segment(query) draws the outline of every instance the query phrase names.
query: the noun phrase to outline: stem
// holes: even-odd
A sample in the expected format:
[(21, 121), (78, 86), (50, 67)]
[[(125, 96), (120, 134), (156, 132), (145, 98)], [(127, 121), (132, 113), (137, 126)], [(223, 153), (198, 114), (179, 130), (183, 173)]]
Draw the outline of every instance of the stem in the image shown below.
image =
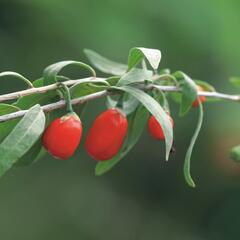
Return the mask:
[[(17, 91), (17, 92), (0, 95), (0, 102), (2, 102), (10, 100), (17, 99), (21, 97), (26, 96), (33, 94), (40, 93), (45, 93), (52, 90), (56, 90), (59, 86), (58, 83), (54, 83), (56, 84), (53, 84), (41, 87), (28, 89), (27, 90)], [(87, 77), (89, 78), (85, 78), (76, 80), (72, 80), (64, 81), (64, 84), (67, 86), (72, 86), (76, 84), (90, 82), (92, 83), (105, 82), (105, 79), (103, 78), (99, 78)]]
[[(102, 97), (106, 96), (109, 94), (107, 90), (106, 90), (99, 92), (95, 93), (85, 96), (71, 100), (71, 104), (74, 105), (81, 104), (86, 102), (92, 100)], [(45, 105), (41, 107), (44, 112), (50, 112), (54, 110), (62, 108), (66, 106), (66, 100), (60, 100), (60, 101), (46, 105)], [(0, 122), (3, 122), (21, 117), (25, 115), (28, 111), (29, 110), (23, 110), (19, 111), (1, 116), (0, 117)]]
[(120, 96), (120, 97), (117, 103), (116, 108), (122, 109), (123, 108), (124, 94), (123, 92)]
[[(59, 83), (42, 87), (29, 89), (8, 94), (0, 95), (0, 102), (16, 99), (20, 97), (38, 93), (45, 93), (52, 90), (59, 88)], [(228, 100), (238, 102), (240, 102), (240, 95), (232, 95), (216, 92), (211, 92), (199, 91), (198, 94), (199, 96), (203, 96), (220, 99)], [(181, 88), (176, 86), (162, 86), (151, 84), (147, 85), (141, 84), (135, 84), (136, 88), (144, 90), (151, 90), (155, 89), (160, 90), (164, 92), (181, 92)], [(74, 105), (83, 103), (87, 101), (95, 99), (108, 95), (110, 93), (106, 90), (92, 94), (79, 98), (73, 99), (70, 103)], [(75, 80), (69, 80), (64, 82), (64, 86), (72, 86), (76, 84), (89, 82), (94, 83), (92, 82), (100, 83), (98, 82), (106, 83), (106, 78), (95, 78), (89, 77), (91, 78), (86, 78)], [(0, 116), (0, 122), (8, 121), (9, 120), (24, 116), (28, 110), (20, 111)], [(48, 112), (61, 108), (66, 106), (66, 101), (62, 100), (61, 101), (54, 103), (48, 105), (42, 106), (43, 111)]]
[(59, 83), (59, 87), (64, 89), (64, 93), (67, 107), (67, 111), (68, 113), (72, 113), (74, 112), (72, 107), (71, 100), (71, 95), (68, 87), (63, 83)]

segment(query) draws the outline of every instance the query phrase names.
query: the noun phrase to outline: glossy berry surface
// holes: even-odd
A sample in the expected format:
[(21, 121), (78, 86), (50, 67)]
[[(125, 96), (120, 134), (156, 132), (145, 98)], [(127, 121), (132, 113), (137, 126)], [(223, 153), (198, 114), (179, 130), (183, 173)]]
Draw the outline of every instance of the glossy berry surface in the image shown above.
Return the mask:
[(117, 109), (109, 109), (99, 115), (95, 120), (86, 137), (85, 147), (89, 155), (94, 159), (98, 161), (108, 160), (115, 156), (121, 148), (125, 138), (127, 134), (128, 124), (127, 118), (124, 113)]
[[(202, 102), (200, 103), (204, 103), (206, 101), (206, 97), (204, 96), (199, 96), (198, 99), (200, 100), (198, 101), (199, 100), (195, 100), (192, 104), (193, 107), (198, 107), (199, 106), (199, 101)], [(197, 90), (200, 91), (204, 91), (204, 90), (201, 86), (197, 86)]]
[[(158, 140), (165, 140), (165, 138), (163, 130), (161, 126), (157, 120), (154, 116), (151, 116), (148, 122), (148, 131), (152, 137)], [(169, 116), (169, 117), (172, 127), (174, 127), (174, 122), (171, 116)]]
[(65, 160), (69, 158), (73, 155), (79, 144), (81, 139), (82, 133), (82, 126), (81, 121), (77, 115), (73, 113), (64, 116), (60, 118), (55, 119), (46, 129), (44, 133), (42, 138), (42, 142), (45, 148), (50, 154), (56, 158)]

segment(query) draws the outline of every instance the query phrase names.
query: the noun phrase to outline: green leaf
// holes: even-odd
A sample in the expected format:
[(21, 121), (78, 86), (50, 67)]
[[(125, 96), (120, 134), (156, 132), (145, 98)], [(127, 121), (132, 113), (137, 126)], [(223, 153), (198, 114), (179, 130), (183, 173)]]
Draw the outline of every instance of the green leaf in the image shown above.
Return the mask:
[(168, 160), (170, 152), (172, 147), (173, 139), (173, 131), (172, 126), (170, 122), (169, 117), (157, 101), (146, 93), (141, 90), (128, 86), (124, 86), (120, 87), (115, 87), (115, 89), (118, 89), (126, 92), (130, 94), (134, 97), (145, 106), (152, 115), (154, 115), (162, 127), (165, 136), (166, 150), (166, 160)]
[(234, 161), (239, 162), (240, 162), (240, 145), (238, 146), (237, 146), (231, 149), (230, 156)]
[(15, 166), (21, 166), (19, 167), (27, 166), (35, 162), (42, 148), (42, 142), (40, 138), (31, 148), (31, 149), (22, 156), (15, 164)]
[(106, 79), (106, 81), (112, 86), (116, 86), (118, 82), (120, 79), (120, 77), (118, 76), (113, 76)]
[[(9, 134), (16, 125), (17, 124), (19, 120), (18, 119), (14, 119), (9, 121), (3, 122), (0, 123), (0, 142), (2, 142), (5, 137)], [(19, 111), (20, 109), (17, 107), (7, 104), (0, 104), (0, 116), (4, 116), (3, 115)]]
[[(128, 115), (134, 111), (136, 111), (135, 110), (139, 104), (139, 101), (134, 97), (126, 93), (124, 93), (124, 99), (122, 105), (122, 109), (125, 114)], [(117, 107), (118, 101), (118, 100), (113, 99), (111, 96), (107, 96), (106, 104), (108, 108), (113, 108)]]
[(33, 86), (30, 80), (29, 80), (23, 76), (18, 73), (10, 71), (8, 71), (0, 73), (0, 77), (11, 76), (12, 76), (26, 83), (29, 87), (33, 87)]
[(47, 85), (56, 83), (58, 80), (57, 76), (60, 71), (65, 67), (71, 65), (75, 65), (85, 69), (89, 70), (89, 71), (92, 75), (94, 78), (96, 75), (96, 74), (93, 68), (90, 66), (84, 63), (76, 61), (62, 61), (51, 65), (46, 68), (43, 73), (44, 79), (44, 85)]
[(128, 62), (128, 70), (130, 70), (133, 68), (145, 57), (146, 59), (154, 70), (158, 69), (159, 64), (161, 59), (161, 53), (160, 51), (156, 49), (143, 48), (135, 47), (137, 48), (132, 48), (129, 53)]
[(229, 79), (232, 84), (236, 87), (240, 88), (240, 77), (232, 77)]
[(216, 91), (214, 87), (208, 83), (204, 81), (198, 80), (194, 80), (195, 83), (203, 88), (205, 91), (214, 92)]
[(99, 162), (96, 166), (95, 170), (95, 174), (99, 176), (107, 172), (108, 171), (118, 163), (135, 145), (138, 141), (144, 130), (145, 126), (146, 125), (150, 115), (146, 108), (141, 105), (130, 115), (129, 114), (128, 121), (129, 126), (128, 129), (128, 134), (124, 142), (123, 146), (116, 156), (113, 159), (106, 161)]
[(107, 58), (103, 57), (94, 51), (89, 49), (84, 49), (84, 52), (87, 57), (92, 64), (99, 70), (104, 73), (115, 75), (120, 75), (124, 74), (127, 70), (127, 65), (126, 65), (109, 60)]
[(77, 98), (84, 96), (101, 91), (108, 89), (109, 87), (108, 83), (105, 81), (102, 82), (98, 81), (92, 81), (90, 82), (80, 83), (76, 84), (70, 88), (70, 91), (72, 99)]
[(145, 81), (143, 80), (150, 80), (153, 74), (153, 72), (152, 71), (140, 69), (135, 68), (133, 69), (132, 69), (128, 72), (123, 75), (120, 79), (117, 84), (117, 86), (121, 86), (128, 85), (134, 83), (140, 83)]
[(194, 81), (188, 76), (182, 72), (178, 71), (179, 72), (174, 73), (174, 75), (179, 82), (182, 90), (182, 96), (180, 110), (180, 115), (182, 116), (186, 114), (190, 109), (194, 100), (196, 100), (198, 96), (197, 93), (197, 87)]
[(30, 109), (27, 113), (20, 121), (10, 134), (6, 137), (0, 145), (0, 176), (4, 175), (4, 173), (10, 169), (14, 163), (16, 163), (25, 153), (29, 151), (29, 150), (40, 137), (44, 130), (45, 126), (45, 115), (38, 104)]
[(198, 136), (201, 129), (202, 124), (203, 120), (203, 108), (201, 103), (199, 100), (199, 108), (198, 106), (199, 111), (199, 115), (196, 129), (195, 130), (194, 134), (192, 138), (188, 149), (185, 157), (184, 166), (184, 176), (186, 181), (190, 187), (195, 187), (195, 184), (191, 176), (190, 169), (190, 165), (191, 157), (193, 149), (194, 146)]

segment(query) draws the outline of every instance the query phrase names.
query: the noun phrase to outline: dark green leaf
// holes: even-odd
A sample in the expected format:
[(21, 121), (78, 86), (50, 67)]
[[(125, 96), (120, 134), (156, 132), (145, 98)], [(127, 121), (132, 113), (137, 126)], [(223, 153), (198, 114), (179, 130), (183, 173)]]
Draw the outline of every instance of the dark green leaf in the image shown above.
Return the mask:
[(150, 80), (153, 74), (153, 72), (152, 71), (140, 69), (135, 68), (133, 69), (132, 69), (128, 72), (123, 75), (120, 79), (117, 84), (117, 86), (121, 86), (128, 85), (134, 83), (140, 83), (145, 81), (143, 80)]
[[(19, 120), (18, 119), (14, 119), (6, 122), (1, 122), (0, 125), (0, 142), (2, 142), (5, 137), (9, 134), (16, 125), (17, 124)], [(19, 108), (8, 104), (0, 104), (0, 116), (11, 113), (21, 110)]]
[(84, 49), (84, 52), (91, 63), (99, 70), (104, 73), (115, 75), (120, 75), (124, 74), (127, 70), (127, 65), (126, 65), (109, 60), (107, 58), (103, 57), (94, 51), (89, 49)]
[(87, 69), (93, 75), (91, 76), (95, 76), (96, 75), (94, 69), (90, 66), (84, 63), (76, 61), (63, 61), (56, 63), (49, 66), (45, 69), (43, 73), (44, 79), (44, 85), (47, 85), (52, 84), (57, 82), (58, 80), (57, 76), (60, 71), (65, 67), (71, 65), (79, 66), (79, 67)]
[(189, 186), (194, 187), (195, 187), (195, 184), (191, 176), (190, 169), (190, 165), (191, 157), (194, 145), (200, 132), (203, 120), (203, 108), (201, 103), (199, 100), (199, 104), (200, 103), (198, 108), (199, 110), (199, 114), (197, 126), (196, 128), (190, 144), (185, 157), (184, 166), (184, 175), (185, 179)]
[(95, 173), (98, 176), (103, 174), (110, 170), (113, 167), (133, 148), (138, 141), (144, 129), (150, 115), (146, 108), (141, 105), (130, 115), (129, 114), (128, 123), (129, 123), (128, 132), (127, 138), (125, 139), (124, 144), (123, 146), (119, 152), (113, 159), (106, 161), (99, 162), (96, 166)]
[(45, 115), (38, 104), (30, 109), (27, 113), (20, 121), (10, 134), (6, 137), (0, 145), (0, 177), (13, 166), (12, 165), (18, 161), (25, 153), (29, 151), (29, 150), (40, 137), (44, 130), (45, 124)]
[(182, 95), (180, 111), (180, 115), (182, 116), (187, 113), (190, 109), (194, 100), (196, 100), (198, 95), (197, 94), (197, 87), (194, 81), (188, 76), (182, 72), (178, 71), (179, 72), (174, 73), (174, 75), (179, 82), (182, 90)]
[(240, 162), (240, 145), (238, 146), (237, 146), (231, 149), (230, 156), (234, 161), (239, 162)]
[(124, 86), (120, 87), (116, 87), (115, 89), (123, 90), (124, 91), (130, 94), (134, 97), (145, 106), (152, 115), (154, 115), (162, 127), (165, 136), (166, 150), (166, 160), (168, 160), (170, 152), (172, 147), (173, 139), (173, 131), (172, 126), (170, 122), (169, 117), (157, 101), (146, 93), (138, 89), (128, 86)]
[(133, 68), (145, 57), (146, 59), (154, 70), (155, 70), (158, 68), (161, 58), (161, 52), (158, 50), (157, 49), (141, 48), (135, 47), (137, 48), (132, 48), (129, 53), (128, 62), (128, 70), (130, 70)]

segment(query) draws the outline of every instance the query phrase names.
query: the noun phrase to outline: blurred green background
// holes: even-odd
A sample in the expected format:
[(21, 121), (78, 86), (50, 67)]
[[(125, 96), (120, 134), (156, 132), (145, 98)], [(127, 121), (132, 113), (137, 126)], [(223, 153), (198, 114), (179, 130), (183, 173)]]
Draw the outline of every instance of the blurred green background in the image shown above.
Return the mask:
[[(182, 170), (184, 155), (196, 124), (197, 110), (192, 110), (188, 116), (180, 119), (177, 114), (179, 108), (172, 103), (175, 121), (175, 140), (177, 151), (168, 163), (164, 162), (164, 145), (151, 139), (146, 132), (132, 152), (109, 173), (101, 177), (94, 177), (95, 162), (87, 156), (82, 144), (76, 156), (67, 162), (58, 161), (48, 157), (27, 168), (15, 168), (0, 180), (0, 239), (9, 240), (75, 239), (94, 240), (153, 240), (157, 239), (178, 240), (239, 239), (240, 233), (238, 222), (240, 211), (240, 166), (229, 159), (229, 148), (240, 143), (240, 110), (238, 104), (229, 102), (205, 104), (205, 122), (192, 158), (192, 173), (197, 184), (197, 189), (190, 189), (184, 181)], [(78, 60), (88, 62), (82, 51), (85, 48), (91, 48), (108, 57), (121, 62), (126, 62), (128, 52), (131, 47), (140, 46), (161, 49), (163, 56), (161, 66), (184, 71), (194, 78), (208, 81), (220, 91), (238, 93), (227, 81), (230, 76), (240, 76), (240, 16), (239, 12), (240, 4), (239, 0), (204, 0), (200, 1), (186, 0), (131, 0), (108, 0), (104, 1), (82, 0), (0, 0), (0, 71), (12, 70), (20, 73), (33, 80), (41, 76), (43, 68), (52, 63), (63, 60)], [(103, 100), (91, 103), (82, 119), (85, 133), (96, 115), (104, 109)], [(0, 94), (24, 88), (17, 80), (1, 79)], [(80, 76), (79, 72), (72, 70), (72, 76)]]

